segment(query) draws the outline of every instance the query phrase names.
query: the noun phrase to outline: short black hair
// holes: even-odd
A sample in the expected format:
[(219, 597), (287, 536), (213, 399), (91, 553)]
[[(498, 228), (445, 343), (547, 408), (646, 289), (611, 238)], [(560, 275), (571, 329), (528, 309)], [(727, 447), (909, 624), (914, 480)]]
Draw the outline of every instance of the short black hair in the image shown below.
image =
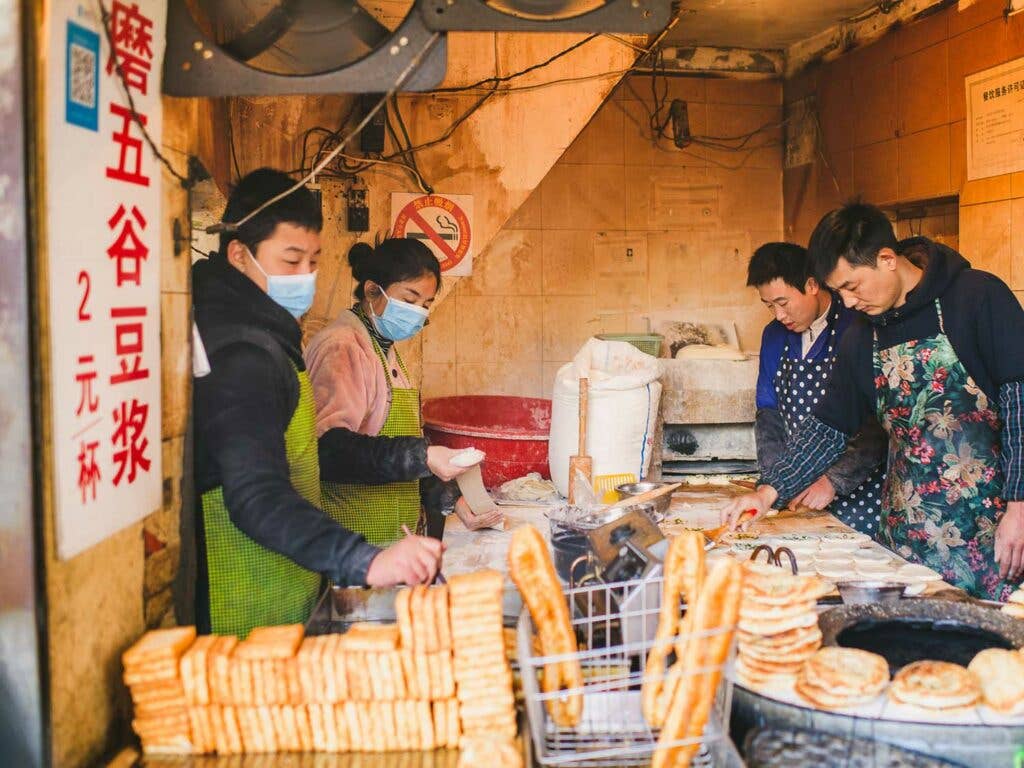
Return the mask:
[(770, 242), (759, 247), (752, 256), (748, 265), (747, 286), (754, 287), (765, 285), (778, 278), (803, 293), (808, 279), (811, 275), (806, 249), (796, 244), (783, 242)]
[(364, 287), (367, 280), (371, 280), (385, 290), (392, 284), (400, 281), (415, 279), (425, 274), (433, 274), (439, 289), (441, 280), (440, 264), (437, 258), (427, 245), (419, 240), (411, 238), (386, 238), (375, 247), (363, 242), (354, 244), (347, 255), (356, 282), (355, 295), (360, 301), (365, 295)]
[(883, 211), (877, 207), (860, 201), (854, 201), (825, 215), (818, 224), (811, 236), (808, 249), (813, 272), (821, 283), (834, 271), (839, 259), (843, 258), (852, 265), (869, 266), (874, 267), (880, 250), (887, 247), (897, 252), (898, 244), (891, 222)]
[[(286, 223), (318, 233), (322, 230), (323, 221), (320, 206), (312, 192), (303, 186), (265, 209), (234, 231), (223, 232), (220, 236), (220, 256), (226, 257), (229, 243), (233, 240), (238, 240), (248, 247), (254, 256), (259, 243), (269, 238), (280, 223)], [(241, 179), (232, 191), (222, 218), (223, 222), (238, 222), (265, 202), (290, 189), (296, 181), (281, 171), (269, 168), (260, 168), (249, 173)]]

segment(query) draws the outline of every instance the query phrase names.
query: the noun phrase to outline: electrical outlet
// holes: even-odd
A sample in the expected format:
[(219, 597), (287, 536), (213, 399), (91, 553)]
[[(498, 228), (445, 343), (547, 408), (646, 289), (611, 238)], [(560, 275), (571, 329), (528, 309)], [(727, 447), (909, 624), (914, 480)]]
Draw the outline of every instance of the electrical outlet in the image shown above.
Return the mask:
[(367, 204), (367, 198), (368, 190), (360, 178), (356, 176), (346, 194), (347, 210), (347, 229), (351, 232), (369, 232), (369, 208)]

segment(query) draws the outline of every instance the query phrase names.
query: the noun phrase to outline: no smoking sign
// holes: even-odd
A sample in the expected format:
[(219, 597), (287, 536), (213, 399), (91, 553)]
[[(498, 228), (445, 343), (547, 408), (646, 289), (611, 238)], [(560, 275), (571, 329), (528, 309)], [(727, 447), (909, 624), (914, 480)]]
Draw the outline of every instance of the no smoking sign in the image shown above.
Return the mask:
[(432, 251), (440, 263), (442, 273), (454, 276), (470, 275), (472, 271), (472, 196), (464, 195), (393, 193), (391, 201), (392, 215), (392, 237), (409, 237), (423, 241)]

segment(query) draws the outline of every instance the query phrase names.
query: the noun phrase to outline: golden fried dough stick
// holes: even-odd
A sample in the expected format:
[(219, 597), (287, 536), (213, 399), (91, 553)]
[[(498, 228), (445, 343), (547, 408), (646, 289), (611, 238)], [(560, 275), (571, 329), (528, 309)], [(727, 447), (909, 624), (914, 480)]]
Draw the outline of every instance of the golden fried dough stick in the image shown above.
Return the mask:
[[(574, 653), (577, 649), (567, 605), (546, 544), (540, 532), (532, 525), (522, 525), (513, 532), (509, 553), (510, 574), (531, 614), (541, 643), (542, 653), (546, 656)], [(578, 658), (545, 665), (542, 677), (542, 690), (547, 693), (583, 688), (583, 679), (581, 666)], [(582, 693), (578, 692), (546, 701), (548, 712), (558, 726), (568, 728), (576, 726), (580, 721), (583, 705)]]

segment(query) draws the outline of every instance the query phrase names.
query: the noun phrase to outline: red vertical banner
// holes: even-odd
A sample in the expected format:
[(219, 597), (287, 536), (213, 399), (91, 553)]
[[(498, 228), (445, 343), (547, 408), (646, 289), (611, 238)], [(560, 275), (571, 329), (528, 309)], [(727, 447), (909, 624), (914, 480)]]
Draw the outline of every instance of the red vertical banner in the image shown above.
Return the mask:
[(97, 4), (50, 0), (50, 42), (45, 81), (46, 97), (47, 238), (50, 366), (58, 556), (69, 558), (161, 507), (162, 502), (160, 351), (160, 166), (144, 136), (143, 129), (160, 141), (162, 121), (159, 82), (165, 36), (166, 4), (155, 0), (103, 0), (110, 31), (104, 31)]

